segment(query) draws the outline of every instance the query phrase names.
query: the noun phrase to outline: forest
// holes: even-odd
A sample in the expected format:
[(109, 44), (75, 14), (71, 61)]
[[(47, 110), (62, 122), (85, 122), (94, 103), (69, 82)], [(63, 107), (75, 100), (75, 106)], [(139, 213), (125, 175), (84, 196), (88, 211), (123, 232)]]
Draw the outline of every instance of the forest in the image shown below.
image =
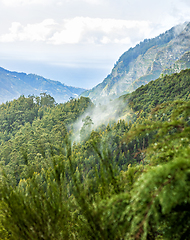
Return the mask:
[[(112, 101), (107, 105), (95, 104), (88, 98), (82, 97), (63, 103), (57, 104), (52, 96), (44, 92), (38, 96), (21, 96), (16, 100), (0, 104), (0, 239), (5, 240), (100, 240), (165, 240), (169, 239), (186, 240), (190, 239), (190, 128), (190, 70), (187, 69), (175, 74), (163, 76), (132, 92)], [(111, 105), (111, 114), (105, 117), (100, 121), (102, 115), (110, 110)]]

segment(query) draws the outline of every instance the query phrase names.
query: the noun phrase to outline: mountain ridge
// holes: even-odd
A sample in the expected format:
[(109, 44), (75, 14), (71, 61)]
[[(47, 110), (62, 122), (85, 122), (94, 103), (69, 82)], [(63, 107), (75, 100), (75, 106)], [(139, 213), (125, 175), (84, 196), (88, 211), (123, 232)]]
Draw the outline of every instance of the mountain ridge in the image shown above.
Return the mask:
[(55, 98), (56, 102), (64, 102), (69, 100), (69, 98), (74, 98), (79, 96), (86, 89), (69, 86), (68, 86), (58, 81), (51, 80), (35, 74), (27, 74), (22, 72), (10, 71), (0, 67), (0, 102), (5, 102), (17, 98), (21, 95), (26, 95), (24, 96), (33, 95), (40, 95), (40, 93), (44, 93), (44, 92), (49, 94), (53, 97)]
[(106, 97), (110, 99), (117, 98), (123, 94), (131, 92), (142, 85), (146, 84), (152, 80), (157, 79), (162, 73), (166, 69), (167, 69), (178, 60), (187, 52), (190, 51), (190, 23), (186, 22), (176, 26), (154, 38), (150, 39), (146, 39), (135, 46), (134, 48), (130, 48), (128, 51), (124, 52), (116, 63), (110, 74), (103, 80), (103, 82), (93, 88), (82, 93), (82, 96), (89, 97), (96, 102), (101, 101)]

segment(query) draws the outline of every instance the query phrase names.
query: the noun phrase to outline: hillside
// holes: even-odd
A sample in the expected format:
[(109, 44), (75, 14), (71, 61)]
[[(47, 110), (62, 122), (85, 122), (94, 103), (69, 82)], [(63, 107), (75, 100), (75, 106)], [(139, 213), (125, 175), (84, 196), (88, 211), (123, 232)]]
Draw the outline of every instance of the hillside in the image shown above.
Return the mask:
[(167, 69), (163, 70), (162, 73), (163, 75), (175, 73), (179, 73), (181, 70), (188, 69), (190, 68), (190, 52), (186, 52), (182, 57), (173, 64)]
[(82, 95), (89, 97), (93, 100), (100, 101), (101, 103), (101, 98), (109, 97), (110, 98), (115, 98), (125, 93), (131, 92), (137, 88), (159, 77), (162, 72), (166, 69), (170, 68), (177, 61), (187, 52), (190, 51), (190, 23), (186, 23), (174, 27), (162, 34), (155, 38), (151, 39), (146, 39), (142, 42), (137, 45), (133, 48), (131, 48), (121, 56), (115, 65), (111, 73), (104, 80), (104, 81), (92, 89), (83, 93)]
[[(190, 69), (185, 69), (187, 70), (182, 70), (180, 73), (176, 73), (171, 75), (167, 75), (159, 78), (153, 81), (152, 81), (145, 85), (143, 85), (131, 93), (129, 94), (123, 95), (118, 99), (128, 103), (128, 106), (132, 108), (134, 112), (137, 112), (142, 111), (145, 113), (149, 113), (152, 109), (165, 102), (180, 100), (184, 100), (185, 101), (190, 100)], [(117, 99), (114, 101), (118, 101)]]
[[(108, 105), (95, 106), (89, 98), (82, 97), (78, 99), (73, 99), (63, 104), (55, 104), (54, 100), (49, 94), (44, 94), (39, 97), (26, 97), (22, 96), (17, 99), (0, 105), (0, 236), (1, 240), (49, 239), (72, 240), (76, 239), (105, 240), (132, 239), (130, 240), (151, 239), (186, 240), (190, 238), (189, 212), (190, 200), (189, 195), (190, 187), (189, 168), (190, 141), (189, 137), (190, 127), (189, 123), (190, 109), (190, 70), (184, 70), (179, 73), (164, 76), (110, 102), (116, 106), (115, 122), (111, 117), (108, 124), (100, 124), (95, 130), (91, 113), (100, 107), (105, 111), (106, 106), (111, 111)], [(75, 125), (81, 119), (82, 124), (79, 134), (75, 129)], [(71, 138), (80, 134), (78, 142), (71, 143)], [(100, 111), (96, 118), (101, 118)], [(124, 119), (118, 121), (118, 117)]]
[(56, 102), (64, 102), (69, 100), (69, 98), (74, 98), (80, 95), (85, 89), (68, 86), (57, 81), (50, 80), (34, 74), (30, 74), (14, 72), (9, 71), (2, 68), (0, 68), (0, 103), (12, 100), (17, 98), (21, 95), (26, 95), (24, 96), (33, 95), (40, 95), (40, 93), (45, 93), (49, 94), (53, 97), (55, 98)]

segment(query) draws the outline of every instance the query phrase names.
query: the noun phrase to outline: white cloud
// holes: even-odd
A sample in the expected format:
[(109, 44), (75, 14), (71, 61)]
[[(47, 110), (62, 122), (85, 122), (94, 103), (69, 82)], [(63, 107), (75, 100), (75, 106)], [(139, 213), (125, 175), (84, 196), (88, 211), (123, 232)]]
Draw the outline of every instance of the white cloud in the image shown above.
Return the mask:
[(41, 4), (45, 5), (43, 4), (48, 4), (48, 2), (52, 2), (52, 0), (2, 0), (2, 3), (7, 6), (12, 7), (23, 5), (30, 5), (37, 4), (40, 5), (38, 4), (42, 5)]
[(130, 43), (130, 34), (132, 30), (136, 36), (137, 35), (142, 34), (142, 39), (151, 31), (150, 24), (145, 21), (129, 21), (125, 20), (107, 19), (96, 18), (82, 17), (76, 17), (76, 18), (64, 20), (63, 27), (62, 25), (62, 30), (57, 32), (49, 39), (49, 43), (56, 44), (56, 45), (60, 44), (71, 43), (95, 43), (99, 44), (116, 43)]
[(185, 19), (190, 19), (189, 12), (190, 14), (190, 4), (189, 0), (187, 1), (179, 0), (181, 1), (177, 0), (174, 0), (172, 5), (171, 12), (172, 16), (179, 22), (179, 21), (182, 22), (187, 20)]
[[(5, 0), (1, 0), (3, 4), (9, 7), (21, 6), (32, 5), (46, 5), (44, 6), (51, 5), (56, 5), (61, 6), (66, 3), (66, 4), (70, 2), (70, 3), (74, 3), (79, 2), (79, 0)], [(97, 5), (102, 5), (103, 1), (101, 0), (80, 0), (82, 2), (84, 2), (88, 4)]]
[(90, 17), (75, 17), (75, 18), (63, 20), (61, 23), (57, 23), (52, 19), (47, 19), (39, 23), (35, 24), (29, 24), (25, 25), (25, 26), (18, 22), (13, 22), (11, 28), (9, 29), (9, 33), (0, 36), (0, 41), (3, 42), (26, 41), (38, 41), (47, 43), (55, 45), (66, 44), (89, 43), (101, 44), (116, 43), (128, 44), (131, 42), (130, 38), (136, 39), (135, 37), (142, 39), (146, 37), (151, 31), (150, 23), (146, 21), (133, 21), (114, 19), (88, 18)]
[(78, 21), (77, 18), (73, 18), (75, 19), (70, 19), (64, 20), (61, 29), (62, 27), (61, 31), (56, 32), (52, 37), (52, 38), (49, 39), (49, 43), (56, 44), (56, 45), (63, 44), (67, 44), (67, 43), (71, 44), (75, 44), (80, 42), (84, 28), (84, 24), (85, 25), (83, 21)]
[(131, 41), (129, 37), (125, 37), (127, 38), (119, 39), (115, 39), (114, 41), (115, 43), (124, 44), (131, 44)]
[(89, 4), (101, 5), (103, 2), (102, 0), (82, 0), (85, 2)]
[(25, 41), (46, 41), (49, 36), (55, 27), (56, 24), (53, 19), (47, 19), (42, 22), (37, 24), (28, 24), (25, 26), (21, 25), (21, 23), (17, 22), (13, 22), (9, 30), (9, 33), (4, 35), (0, 36), (0, 41), (3, 42)]

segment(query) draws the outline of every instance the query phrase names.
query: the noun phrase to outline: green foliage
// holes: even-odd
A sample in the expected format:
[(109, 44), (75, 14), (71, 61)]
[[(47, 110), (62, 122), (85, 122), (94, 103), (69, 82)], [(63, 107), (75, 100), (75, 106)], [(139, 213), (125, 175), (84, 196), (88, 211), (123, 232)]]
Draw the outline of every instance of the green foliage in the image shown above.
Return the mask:
[[(70, 223), (69, 219), (71, 218), (68, 208), (68, 203), (66, 194), (67, 190), (67, 187), (64, 183), (64, 171), (63, 162), (59, 163), (62, 159), (55, 160), (54, 158), (53, 168), (49, 170), (42, 169), (41, 173), (33, 173), (32, 177), (26, 180), (24, 179), (20, 181), (17, 187), (13, 187), (8, 183), (8, 179), (5, 177), (1, 191), (3, 195), (3, 200), (6, 204), (8, 213), (4, 211), (5, 219), (5, 226), (11, 233), (10, 239), (69, 239), (70, 231)], [(59, 172), (60, 168), (62, 172)]]
[(3, 203), (4, 202), (0, 201), (0, 239), (4, 240), (8, 240), (9, 239), (9, 235), (8, 232), (3, 225), (4, 220), (4, 216), (3, 211), (4, 210)]
[[(85, 110), (92, 105), (89, 99), (83, 97), (78, 100), (72, 100), (68, 103), (50, 106), (45, 105), (40, 107), (42, 101), (39, 101), (39, 106), (33, 105), (33, 108), (28, 109), (32, 112), (37, 108), (38, 109), (37, 114), (40, 112), (40, 116), (38, 116), (30, 123), (23, 120), (23, 125), (21, 125), (19, 129), (14, 129), (11, 139), (2, 143), (0, 150), (0, 154), (1, 162), (9, 172), (13, 171), (16, 179), (19, 183), (20, 178), (24, 178), (27, 173), (29, 177), (33, 172), (40, 172), (42, 167), (44, 167), (44, 162), (43, 157), (48, 157), (50, 154), (50, 145), (53, 144), (52, 150), (59, 154), (61, 148), (63, 148), (63, 142), (65, 137), (68, 132), (72, 133), (72, 125), (80, 115), (82, 115)], [(12, 104), (17, 100), (11, 102), (9, 107), (7, 111), (14, 115), (14, 108), (12, 111)], [(18, 107), (20, 102), (20, 97), (18, 100)], [(4, 117), (6, 118), (8, 114), (5, 113)], [(22, 116), (25, 117), (25, 111)], [(44, 97), (42, 95), (42, 100)], [(26, 97), (26, 101), (28, 100)]]
[[(34, 101), (30, 111), (38, 108), (37, 115), (31, 122), (24, 120), (20, 128), (12, 130), (8, 140), (3, 140), (0, 149), (1, 168), (0, 179), (0, 238), (5, 239), (85, 239), (110, 240), (129, 239), (156, 239), (189, 239), (190, 235), (189, 213), (190, 209), (190, 174), (189, 170), (190, 140), (189, 136), (190, 128), (190, 113), (189, 88), (184, 81), (189, 79), (189, 71), (185, 71), (172, 77), (165, 77), (140, 88), (131, 94), (123, 97), (123, 98), (135, 112), (131, 111), (128, 118), (129, 122), (122, 120), (114, 123), (110, 121), (107, 126), (103, 125), (89, 133), (92, 123), (91, 117), (85, 113), (81, 135), (85, 135), (85, 141), (71, 143), (70, 140), (75, 133), (73, 125), (77, 119), (81, 118), (87, 109), (95, 107), (88, 98), (73, 99), (64, 104), (51, 104), (52, 96), (46, 96), (50, 104), (41, 104)], [(5, 119), (22, 101), (22, 106), (31, 101), (26, 98), (20, 98), (14, 108), (12, 102), (6, 105)], [(159, 104), (153, 96), (160, 85), (160, 94)], [(122, 115), (126, 111), (125, 107), (117, 110)], [(169, 90), (174, 85), (173, 94)]]
[(82, 119), (83, 125), (80, 131), (81, 140), (82, 139), (87, 139), (87, 136), (88, 138), (92, 130), (92, 127), (93, 123), (90, 117), (90, 116), (85, 117), (87, 118)]
[[(130, 94), (124, 95), (120, 98), (121, 100), (126, 101), (127, 101), (129, 105), (135, 112), (139, 111), (143, 111), (145, 113), (150, 113), (151, 110), (157, 106), (163, 103), (180, 99), (185, 101), (190, 99), (190, 71), (189, 69), (181, 71), (182, 72), (178, 74), (177, 73), (170, 76), (164, 76), (163, 78), (159, 78), (156, 80), (151, 82), (144, 86), (142, 86)], [(164, 114), (167, 114), (167, 110), (166, 113)]]
[(169, 122), (158, 121), (154, 122), (147, 121), (145, 125), (137, 127), (131, 130), (130, 137), (137, 135), (135, 134), (149, 133), (156, 130), (156, 135), (154, 139), (154, 143), (147, 149), (147, 155), (145, 159), (146, 164), (145, 171), (135, 183), (132, 191), (131, 206), (127, 209), (125, 214), (130, 218), (131, 223), (130, 230), (126, 237), (135, 237), (135, 239), (145, 239), (154, 238), (159, 235), (163, 236), (163, 239), (188, 239), (190, 235), (188, 212), (189, 210), (189, 161), (188, 157), (190, 152), (189, 144), (190, 144), (189, 134), (190, 128), (187, 120), (190, 113), (190, 102), (184, 102), (178, 101), (173, 103), (176, 107), (172, 114)]

